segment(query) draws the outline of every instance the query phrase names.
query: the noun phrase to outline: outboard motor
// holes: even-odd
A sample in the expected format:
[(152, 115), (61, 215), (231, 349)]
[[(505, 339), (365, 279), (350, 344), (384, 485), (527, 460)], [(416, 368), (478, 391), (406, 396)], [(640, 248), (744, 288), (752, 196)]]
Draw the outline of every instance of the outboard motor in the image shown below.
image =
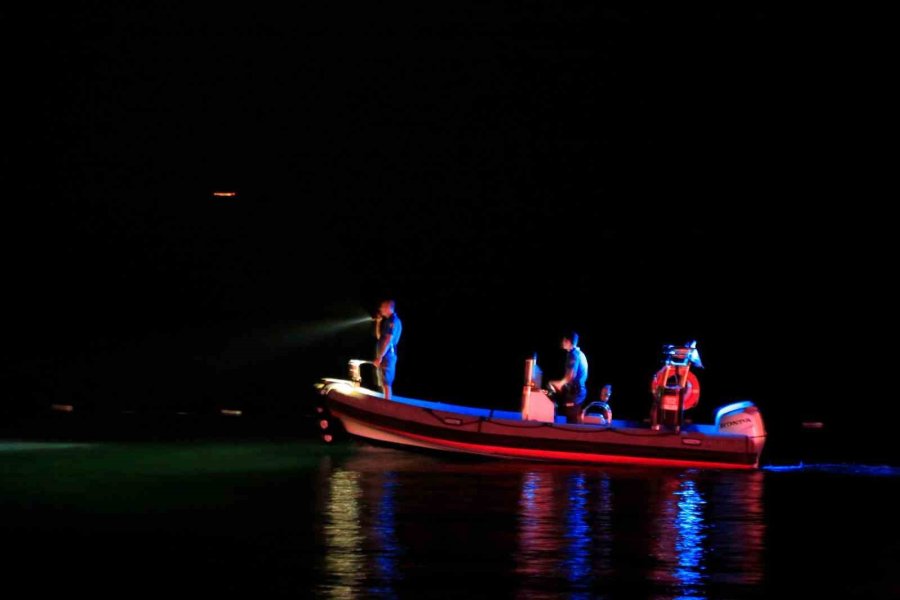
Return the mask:
[(760, 410), (750, 401), (743, 401), (720, 407), (716, 414), (715, 425), (719, 433), (744, 435), (749, 437), (757, 456), (761, 453), (766, 437), (766, 433)]
[(724, 406), (718, 409), (716, 414), (715, 425), (719, 433), (745, 435), (751, 437), (765, 437), (766, 433), (760, 410), (750, 401), (743, 401)]

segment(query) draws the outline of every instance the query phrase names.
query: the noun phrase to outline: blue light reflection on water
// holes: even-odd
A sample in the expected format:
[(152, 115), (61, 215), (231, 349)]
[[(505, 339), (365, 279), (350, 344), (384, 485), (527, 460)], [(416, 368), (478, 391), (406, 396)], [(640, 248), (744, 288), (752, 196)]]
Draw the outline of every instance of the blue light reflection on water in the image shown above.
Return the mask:
[(567, 500), (565, 516), (565, 531), (566, 547), (562, 567), (568, 581), (578, 588), (589, 586), (591, 578), (591, 569), (590, 560), (592, 535), (588, 517), (588, 503), (587, 498), (588, 490), (585, 484), (585, 476), (583, 471), (570, 476), (567, 481)]
[(806, 464), (802, 462), (795, 465), (771, 465), (763, 466), (762, 470), (769, 472), (818, 472), (831, 474), (885, 477), (900, 477), (900, 467), (885, 465), (869, 465), (842, 463), (814, 463)]
[(527, 473), (523, 480), (522, 487), (522, 497), (525, 508), (525, 512), (528, 513), (534, 506), (536, 490), (537, 490), (539, 482), (539, 476), (534, 473)]
[(595, 567), (595, 575), (604, 578), (611, 576), (614, 571), (612, 559), (614, 540), (612, 533), (613, 517), (613, 495), (610, 476), (603, 476), (598, 483), (598, 498), (594, 509), (595, 521), (596, 558), (594, 563)]
[(397, 539), (395, 502), (397, 483), (396, 474), (392, 472), (387, 472), (384, 477), (374, 515), (373, 533), (376, 549), (374, 560), (378, 578), (383, 585), (371, 591), (382, 597), (394, 597), (393, 584), (400, 579), (400, 573), (398, 567), (398, 559), (401, 549)]
[(684, 479), (675, 493), (677, 500), (677, 511), (675, 519), (677, 534), (675, 545), (677, 557), (677, 565), (674, 571), (675, 577), (681, 586), (681, 593), (677, 598), (686, 599), (705, 598), (701, 587), (704, 579), (705, 539), (705, 527), (702, 507), (705, 502), (692, 479)]

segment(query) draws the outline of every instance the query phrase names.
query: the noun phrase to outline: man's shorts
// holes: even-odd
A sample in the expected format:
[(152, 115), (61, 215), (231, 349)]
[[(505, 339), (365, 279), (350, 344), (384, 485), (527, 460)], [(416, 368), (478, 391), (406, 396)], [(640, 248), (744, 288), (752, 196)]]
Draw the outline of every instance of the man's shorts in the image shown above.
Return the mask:
[(567, 423), (576, 423), (580, 422), (581, 405), (587, 396), (585, 388), (568, 384), (562, 390), (557, 401), (557, 408), (559, 413), (566, 416)]
[(380, 386), (389, 385), (387, 386), (392, 386), (394, 380), (396, 368), (397, 357), (395, 353), (391, 352), (384, 355), (382, 359), (381, 364), (377, 372)]

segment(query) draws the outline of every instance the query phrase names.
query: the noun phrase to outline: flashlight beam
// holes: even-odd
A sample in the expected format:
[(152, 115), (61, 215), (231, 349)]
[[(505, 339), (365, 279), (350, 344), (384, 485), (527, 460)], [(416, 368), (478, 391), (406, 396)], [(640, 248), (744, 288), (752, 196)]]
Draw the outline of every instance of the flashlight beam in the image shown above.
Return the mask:
[(217, 361), (221, 368), (233, 368), (274, 358), (280, 354), (293, 350), (309, 346), (335, 335), (342, 331), (373, 321), (371, 316), (367, 314), (340, 319), (328, 319), (298, 324), (289, 324), (278, 327), (271, 327), (242, 336), (229, 342)]

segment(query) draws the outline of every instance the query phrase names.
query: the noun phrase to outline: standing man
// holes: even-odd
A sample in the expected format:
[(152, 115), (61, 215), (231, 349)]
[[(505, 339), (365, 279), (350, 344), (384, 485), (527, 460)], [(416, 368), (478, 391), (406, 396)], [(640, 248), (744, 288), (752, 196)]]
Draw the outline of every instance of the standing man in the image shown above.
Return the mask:
[(578, 423), (580, 419), (580, 405), (587, 395), (586, 383), (588, 375), (588, 364), (585, 356), (578, 346), (578, 335), (575, 331), (564, 334), (560, 345), (567, 353), (565, 375), (561, 380), (551, 381), (550, 385), (554, 392), (558, 408), (566, 417), (568, 423)]
[(395, 300), (388, 299), (381, 302), (376, 319), (375, 335), (377, 340), (374, 362), (378, 379), (378, 384), (382, 387), (385, 399), (390, 400), (397, 362), (396, 347), (400, 339), (402, 331), (402, 322), (395, 312)]

